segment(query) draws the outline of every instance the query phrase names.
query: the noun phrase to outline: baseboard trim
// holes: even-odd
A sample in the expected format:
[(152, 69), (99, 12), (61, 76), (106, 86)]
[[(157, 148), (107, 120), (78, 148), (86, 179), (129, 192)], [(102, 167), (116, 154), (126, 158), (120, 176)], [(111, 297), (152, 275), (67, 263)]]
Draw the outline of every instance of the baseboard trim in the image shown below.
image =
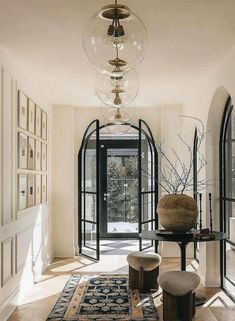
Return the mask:
[[(0, 307), (0, 321), (7, 321), (8, 319), (17, 307), (18, 306), (20, 290), (20, 287), (18, 287), (13, 290), (13, 291), (3, 302)], [(50, 264), (55, 256), (52, 256), (52, 254), (48, 261), (42, 265), (42, 269), (41, 274), (42, 275), (45, 270)], [(37, 283), (36, 281), (33, 283)], [(28, 290), (26, 293), (27, 294)]]
[(215, 272), (216, 273), (202, 273), (200, 270), (199, 274), (201, 278), (201, 283), (202, 283), (204, 287), (220, 287), (220, 274)]
[(17, 307), (18, 296), (19, 292), (19, 287), (17, 287), (8, 297), (1, 305), (0, 312), (0, 320), (3, 321), (7, 321), (7, 320)]

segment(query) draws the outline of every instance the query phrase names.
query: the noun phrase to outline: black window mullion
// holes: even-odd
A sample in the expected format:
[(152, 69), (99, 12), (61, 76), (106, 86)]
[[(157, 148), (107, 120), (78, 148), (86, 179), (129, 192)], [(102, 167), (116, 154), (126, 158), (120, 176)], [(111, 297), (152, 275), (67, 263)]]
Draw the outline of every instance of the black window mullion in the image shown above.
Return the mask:
[[(231, 96), (227, 100), (222, 120), (220, 139), (220, 212), (220, 230), (225, 233), (229, 232), (230, 226), (229, 219), (232, 213), (229, 207), (235, 202), (235, 198), (233, 196), (233, 185), (232, 176), (233, 162), (232, 145), (235, 140), (232, 137), (232, 113), (233, 107), (231, 103)], [(221, 242), (221, 286), (222, 288), (226, 287), (225, 279), (226, 280), (235, 286), (235, 281), (231, 280), (227, 273), (227, 244), (234, 245), (235, 243), (228, 239)]]

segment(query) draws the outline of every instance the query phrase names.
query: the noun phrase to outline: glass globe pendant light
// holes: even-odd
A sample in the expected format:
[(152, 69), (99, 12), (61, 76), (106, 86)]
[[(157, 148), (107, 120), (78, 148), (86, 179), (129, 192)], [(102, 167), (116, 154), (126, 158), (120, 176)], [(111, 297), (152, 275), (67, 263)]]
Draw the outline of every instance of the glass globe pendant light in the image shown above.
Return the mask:
[(112, 107), (124, 107), (128, 105), (133, 102), (137, 95), (139, 90), (139, 81), (138, 76), (136, 71), (129, 72), (128, 74), (124, 74), (120, 71), (114, 71), (111, 75), (107, 75), (97, 72), (96, 79), (96, 93), (99, 99), (105, 104)]
[(104, 106), (102, 109), (102, 113), (105, 120), (105, 121), (109, 123), (122, 125), (123, 124), (128, 123), (130, 122), (133, 115), (133, 107), (130, 106), (126, 107), (119, 108)]
[(135, 14), (125, 5), (117, 4), (117, 0), (113, 3), (104, 7), (90, 19), (84, 30), (83, 37), (83, 46), (88, 59), (94, 67), (102, 73), (111, 74), (113, 71), (113, 66), (121, 65), (123, 73), (136, 69), (144, 58), (147, 44), (147, 33), (144, 25), (141, 19)]
[(105, 119), (106, 123), (105, 126), (108, 132), (113, 135), (117, 136), (122, 135), (128, 132), (132, 126), (130, 122), (133, 113), (132, 111), (132, 107), (128, 107), (116, 108), (112, 107), (108, 108), (106, 105), (103, 109), (103, 115)]

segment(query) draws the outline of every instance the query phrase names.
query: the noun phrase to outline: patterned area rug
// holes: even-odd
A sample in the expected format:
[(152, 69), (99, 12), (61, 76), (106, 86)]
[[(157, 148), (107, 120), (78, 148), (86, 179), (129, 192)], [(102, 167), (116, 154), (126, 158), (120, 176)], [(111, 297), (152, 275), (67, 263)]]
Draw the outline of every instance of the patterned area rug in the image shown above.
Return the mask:
[(151, 293), (139, 294), (138, 290), (129, 291), (128, 282), (128, 277), (125, 275), (85, 275), (79, 276), (73, 275), (68, 281), (59, 298), (48, 318), (47, 321), (114, 321), (118, 320), (123, 321), (155, 321), (159, 320), (158, 316)]

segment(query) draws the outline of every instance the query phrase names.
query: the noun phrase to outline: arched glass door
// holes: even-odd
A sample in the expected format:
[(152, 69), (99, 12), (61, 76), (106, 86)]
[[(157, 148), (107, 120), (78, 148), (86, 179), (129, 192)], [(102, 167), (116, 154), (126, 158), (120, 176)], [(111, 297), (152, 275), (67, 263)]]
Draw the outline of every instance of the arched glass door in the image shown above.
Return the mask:
[(80, 254), (87, 256), (92, 259), (99, 260), (99, 120), (94, 120), (88, 127), (84, 135), (81, 146), (78, 159), (79, 164), (78, 169), (79, 167), (79, 246)]
[[(99, 121), (95, 120), (88, 127), (84, 135), (79, 153), (78, 161), (79, 185), (78, 206), (79, 230), (79, 244), (80, 254), (84, 255), (95, 260), (99, 260), (100, 251), (99, 248), (100, 234), (103, 237), (128, 237), (127, 233), (116, 233), (114, 224), (109, 224), (109, 217), (115, 215), (119, 218), (124, 212), (125, 224), (129, 216), (131, 225), (135, 229), (129, 233), (132, 237), (139, 238), (138, 234), (147, 230), (153, 230), (158, 228), (158, 223), (156, 211), (156, 206), (158, 198), (157, 170), (158, 166), (158, 161), (157, 152), (152, 134), (148, 126), (143, 120), (139, 120), (139, 127), (130, 125), (136, 136), (135, 140), (129, 141), (128, 147), (125, 142), (121, 143), (122, 137), (116, 137), (111, 145), (111, 138), (104, 140), (102, 131), (106, 126), (99, 126)], [(153, 246), (152, 241), (140, 239), (140, 251)], [(120, 208), (117, 213), (117, 204), (110, 199), (113, 194), (116, 195), (120, 189), (122, 195), (117, 198)], [(117, 170), (121, 175), (112, 174), (108, 178), (109, 173)], [(104, 232), (102, 229), (102, 222), (106, 221), (106, 228)], [(128, 169), (131, 170), (131, 175), (127, 176)], [(121, 181), (124, 189), (123, 191), (120, 187)], [(138, 219), (136, 228), (136, 215)]]
[[(144, 120), (139, 120), (139, 231), (140, 233), (147, 230), (153, 230), (158, 228), (158, 223), (156, 210), (156, 206), (158, 198), (158, 186), (157, 182), (158, 176), (158, 166), (157, 168), (158, 161), (157, 156), (157, 152), (152, 134), (150, 129)], [(153, 241), (149, 240), (144, 240), (140, 239), (140, 250), (143, 250), (153, 246)]]
[(225, 232), (229, 236), (223, 243), (221, 254), (222, 287), (224, 288), (235, 297), (235, 115), (232, 104), (231, 97), (229, 97), (226, 103), (225, 109), (222, 121), (220, 144), (220, 190), (221, 212), (221, 231)]

